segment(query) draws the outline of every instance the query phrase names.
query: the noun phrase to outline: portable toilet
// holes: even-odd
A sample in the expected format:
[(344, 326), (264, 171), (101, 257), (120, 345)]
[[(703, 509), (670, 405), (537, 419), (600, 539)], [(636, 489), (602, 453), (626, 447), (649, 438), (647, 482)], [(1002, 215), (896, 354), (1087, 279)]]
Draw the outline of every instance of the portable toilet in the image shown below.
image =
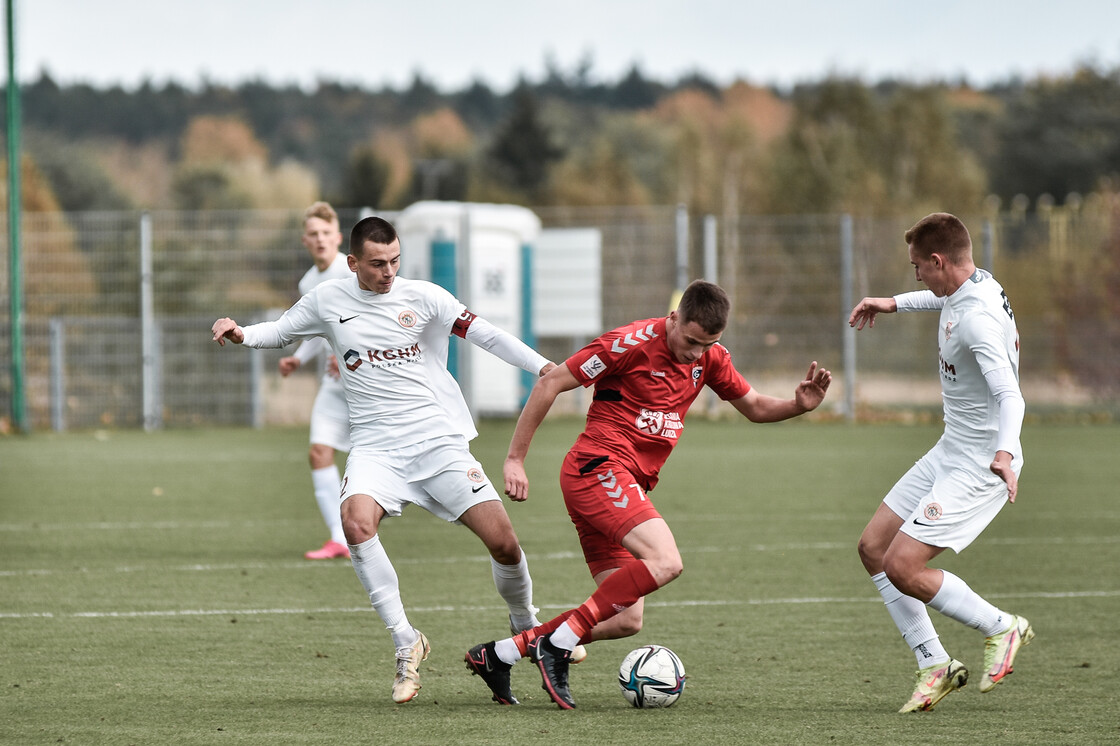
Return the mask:
[[(432, 201), (422, 201), (405, 208), (394, 223), (402, 245), (401, 277), (430, 280), (448, 289), (472, 312), (535, 347), (532, 306), (533, 247), (541, 232), (540, 219), (527, 208), (511, 205)], [(474, 416), (517, 415), (536, 377), (512, 366), (465, 341), (453, 338), (449, 348), (448, 367), (459, 383)]]

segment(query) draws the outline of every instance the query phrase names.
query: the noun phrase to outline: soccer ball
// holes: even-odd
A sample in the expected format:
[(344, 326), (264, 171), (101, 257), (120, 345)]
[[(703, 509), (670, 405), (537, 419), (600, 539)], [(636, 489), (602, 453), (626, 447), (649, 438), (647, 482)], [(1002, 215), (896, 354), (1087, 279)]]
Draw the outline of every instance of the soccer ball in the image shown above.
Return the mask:
[(677, 655), (668, 648), (658, 645), (647, 645), (629, 652), (622, 661), (619, 671), (619, 685), (628, 702), (636, 708), (658, 708), (669, 707), (679, 699), (684, 689), (686, 676), (683, 664)]

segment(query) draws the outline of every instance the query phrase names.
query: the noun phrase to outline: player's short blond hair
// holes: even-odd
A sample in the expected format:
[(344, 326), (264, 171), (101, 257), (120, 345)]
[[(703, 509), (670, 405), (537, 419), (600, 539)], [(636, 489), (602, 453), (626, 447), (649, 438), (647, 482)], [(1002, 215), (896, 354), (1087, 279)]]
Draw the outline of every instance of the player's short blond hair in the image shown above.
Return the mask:
[(972, 244), (968, 230), (960, 219), (950, 213), (933, 213), (921, 219), (904, 234), (904, 238), (908, 245), (913, 247), (920, 255), (927, 258), (934, 253), (940, 254), (957, 265), (972, 257)]
[(339, 223), (339, 219), (337, 213), (331, 205), (324, 201), (317, 201), (305, 209), (303, 220), (305, 224), (310, 218), (317, 218), (331, 223), (337, 226)]

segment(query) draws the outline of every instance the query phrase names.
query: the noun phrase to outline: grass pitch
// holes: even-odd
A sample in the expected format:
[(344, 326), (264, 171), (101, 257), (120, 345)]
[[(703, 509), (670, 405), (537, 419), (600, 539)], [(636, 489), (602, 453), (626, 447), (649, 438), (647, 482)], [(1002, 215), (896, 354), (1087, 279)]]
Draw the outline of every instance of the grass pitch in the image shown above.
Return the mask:
[[(410, 619), (433, 641), (418, 700), (399, 707), (390, 700), (393, 648), (347, 561), (307, 562), (300, 555), (325, 539), (309, 486), (305, 429), (40, 434), (0, 439), (0, 744), (567, 744), (897, 744), (902, 742), (1053, 744), (1093, 744), (1119, 741), (1120, 653), (1113, 642), (1120, 613), (1120, 427), (1031, 426), (1023, 434), (1028, 459), (1019, 497), (966, 553), (940, 561), (997, 605), (1030, 618), (1039, 637), (1021, 653), (1015, 674), (988, 695), (969, 685), (928, 713), (896, 714), (911, 690), (914, 663), (856, 558), (855, 540), (888, 487), (937, 439), (939, 426), (715, 423), (694, 419), (652, 497), (673, 528), (685, 560), (685, 575), (647, 599), (646, 627), (637, 637), (591, 645), (589, 660), (571, 671), (577, 711), (561, 712), (548, 701), (531, 666), (514, 669), (514, 690), (524, 705), (500, 708), (461, 662), (469, 645), (506, 634), (505, 608), (493, 589), (484, 549), (473, 535), (416, 509), (383, 524), (382, 537), (399, 574)], [(531, 501), (507, 506), (529, 558), (542, 618), (582, 602), (593, 588), (556, 486), (558, 464), (582, 423), (557, 418), (538, 432), (530, 459)], [(684, 660), (690, 678), (681, 702), (666, 711), (630, 709), (614, 683), (618, 663), (631, 648), (650, 642), (668, 645)], [(945, 646), (979, 677), (983, 644), (980, 634), (933, 613)], [(497, 481), (512, 422), (486, 422), (473, 450)]]

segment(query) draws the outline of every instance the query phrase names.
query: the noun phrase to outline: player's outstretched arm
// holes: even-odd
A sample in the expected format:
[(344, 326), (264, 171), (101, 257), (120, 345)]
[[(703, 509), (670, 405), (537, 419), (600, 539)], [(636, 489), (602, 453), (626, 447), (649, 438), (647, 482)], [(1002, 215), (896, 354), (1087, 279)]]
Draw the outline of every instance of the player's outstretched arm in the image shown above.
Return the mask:
[(832, 380), (830, 371), (818, 366), (818, 362), (812, 361), (805, 378), (798, 385), (793, 399), (783, 399), (762, 394), (752, 388), (746, 395), (730, 402), (736, 409), (751, 421), (758, 423), (776, 422), (792, 418), (817, 408), (823, 402)]
[(226, 338), (236, 344), (241, 344), (244, 340), (244, 332), (233, 319), (226, 317), (217, 320), (212, 326), (213, 340), (217, 342), (220, 346), (224, 346)]
[(491, 324), (481, 317), (474, 315), (463, 336), (468, 341), (501, 359), (511, 365), (533, 373), (541, 377), (549, 370), (548, 366), (553, 364), (518, 338)]
[(524, 462), (533, 436), (557, 397), (560, 393), (576, 388), (579, 384), (566, 365), (554, 366), (536, 382), (518, 419), (503, 468), (505, 494), (515, 501), (525, 501), (528, 496), (528, 481), (524, 466)]
[(849, 326), (854, 327), (858, 330), (863, 329), (865, 325), (874, 328), (876, 316), (880, 313), (893, 313), (897, 311), (897, 303), (893, 297), (866, 297), (855, 306), (849, 316)]

